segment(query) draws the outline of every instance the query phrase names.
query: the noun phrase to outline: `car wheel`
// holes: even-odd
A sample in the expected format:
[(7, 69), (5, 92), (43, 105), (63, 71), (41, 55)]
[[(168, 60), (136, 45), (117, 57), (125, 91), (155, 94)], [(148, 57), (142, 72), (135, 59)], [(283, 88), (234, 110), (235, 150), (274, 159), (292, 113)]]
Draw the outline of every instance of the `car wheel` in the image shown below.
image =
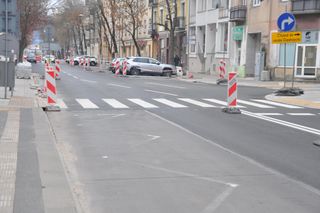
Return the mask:
[(163, 76), (170, 77), (172, 76), (172, 71), (170, 70), (164, 70), (163, 72)]
[(74, 65), (79, 65), (79, 62), (78, 61), (74, 61)]
[(139, 75), (140, 74), (140, 70), (134, 67), (133, 67), (130, 72), (132, 75)]
[(90, 66), (96, 66), (96, 63), (92, 61), (91, 63), (90, 61)]

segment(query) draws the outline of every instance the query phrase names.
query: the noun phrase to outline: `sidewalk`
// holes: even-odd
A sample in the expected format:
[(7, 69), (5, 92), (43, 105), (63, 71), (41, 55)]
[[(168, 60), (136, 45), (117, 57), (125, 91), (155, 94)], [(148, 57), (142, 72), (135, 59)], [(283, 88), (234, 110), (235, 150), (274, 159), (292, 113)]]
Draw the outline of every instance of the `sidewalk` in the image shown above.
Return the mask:
[[(273, 93), (266, 96), (266, 99), (278, 102), (290, 104), (304, 107), (308, 107), (318, 109), (320, 109), (320, 83), (302, 82), (295, 82), (293, 87), (298, 87), (304, 90), (304, 94), (299, 96), (277, 96)], [(242, 86), (259, 87), (271, 89), (275, 91), (284, 87), (284, 81), (260, 81), (253, 78), (238, 78), (238, 85)], [(183, 76), (180, 80), (192, 83), (196, 83), (198, 82), (210, 84), (217, 84), (217, 76), (198, 73), (193, 73), (193, 78), (189, 80), (187, 76)], [(291, 87), (291, 82), (287, 82), (286, 85), (287, 87)]]
[(66, 174), (65, 169), (60, 158), (56, 147), (57, 145), (53, 135), (49, 121), (46, 114), (39, 105), (35, 95), (36, 90), (30, 90), (30, 80), (20, 79), (16, 79), (16, 85), (13, 97), (11, 97), (11, 92), (7, 91), (9, 99), (3, 99), (4, 88), (0, 88), (0, 191), (0, 212), (3, 213), (57, 213), (76, 213), (76, 207)]

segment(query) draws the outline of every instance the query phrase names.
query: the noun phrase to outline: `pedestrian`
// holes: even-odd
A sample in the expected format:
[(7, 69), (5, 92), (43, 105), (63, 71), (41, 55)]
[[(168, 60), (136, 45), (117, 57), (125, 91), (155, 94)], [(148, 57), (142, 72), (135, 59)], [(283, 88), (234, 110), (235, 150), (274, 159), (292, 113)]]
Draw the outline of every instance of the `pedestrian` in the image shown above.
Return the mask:
[(174, 62), (175, 66), (180, 66), (180, 59), (178, 55), (176, 54), (174, 58)]

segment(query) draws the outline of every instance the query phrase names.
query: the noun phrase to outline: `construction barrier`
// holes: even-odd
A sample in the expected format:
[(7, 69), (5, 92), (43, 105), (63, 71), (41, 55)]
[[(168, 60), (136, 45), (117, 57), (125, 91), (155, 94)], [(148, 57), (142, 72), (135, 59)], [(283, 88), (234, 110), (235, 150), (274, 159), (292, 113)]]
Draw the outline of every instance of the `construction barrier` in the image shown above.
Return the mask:
[(56, 77), (57, 80), (60, 80), (61, 78), (60, 74), (61, 70), (60, 64), (60, 60), (56, 60), (55, 63)]
[(118, 75), (119, 75), (120, 71), (120, 61), (117, 61), (116, 63), (115, 70), (115, 74)]
[(235, 72), (230, 72), (228, 75), (228, 84), (227, 101), (227, 107), (223, 109), (224, 112), (234, 114), (241, 114), (241, 112), (239, 108), (237, 106), (237, 73)]
[(55, 79), (55, 75), (56, 71), (51, 68), (49, 68), (46, 72), (45, 81), (47, 96), (47, 105), (46, 110), (49, 111), (60, 111), (60, 108), (56, 105), (57, 103), (57, 92)]
[(122, 73), (125, 77), (127, 75), (127, 71), (128, 67), (127, 64), (128, 64), (127, 60), (124, 60), (123, 62), (123, 66)]
[(223, 83), (227, 83), (228, 82), (226, 78), (225, 79), (226, 69), (226, 62), (224, 60), (220, 60), (219, 69), (219, 78), (217, 80), (217, 84)]

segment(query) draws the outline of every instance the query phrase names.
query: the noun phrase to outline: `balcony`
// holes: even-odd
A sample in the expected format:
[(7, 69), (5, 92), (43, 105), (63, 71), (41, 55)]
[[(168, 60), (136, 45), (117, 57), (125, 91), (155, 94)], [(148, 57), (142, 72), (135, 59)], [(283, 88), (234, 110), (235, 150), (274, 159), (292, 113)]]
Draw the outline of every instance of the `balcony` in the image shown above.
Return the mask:
[(233, 22), (242, 22), (246, 20), (246, 16), (247, 6), (245, 5), (240, 5), (232, 7), (231, 6), (230, 13), (230, 21)]
[(185, 29), (185, 17), (183, 16), (179, 17), (178, 16), (175, 20), (175, 30), (178, 31), (184, 31)]
[(311, 14), (320, 13), (320, 1), (318, 0), (292, 0), (292, 10), (293, 14)]
[(219, 19), (224, 19), (229, 17), (229, 10), (226, 8), (219, 8)]

